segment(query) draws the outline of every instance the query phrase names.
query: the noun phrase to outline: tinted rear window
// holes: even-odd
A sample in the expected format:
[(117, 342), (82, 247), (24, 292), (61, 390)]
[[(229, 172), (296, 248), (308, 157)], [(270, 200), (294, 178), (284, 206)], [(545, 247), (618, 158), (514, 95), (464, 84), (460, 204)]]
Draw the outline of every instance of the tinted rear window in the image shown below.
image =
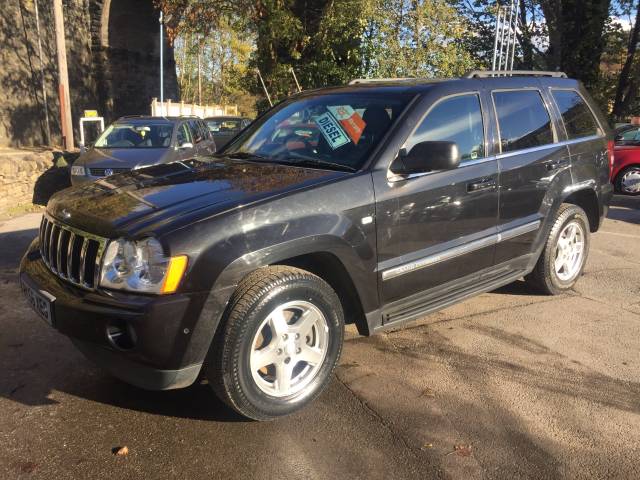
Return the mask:
[(598, 127), (593, 115), (583, 99), (577, 92), (566, 90), (553, 90), (552, 94), (559, 109), (567, 132), (568, 138), (573, 139), (598, 134)]
[(502, 152), (506, 152), (534, 147), (547, 144), (553, 143), (553, 135), (550, 118), (539, 92), (532, 90), (520, 91), (502, 91), (493, 93), (500, 132)]

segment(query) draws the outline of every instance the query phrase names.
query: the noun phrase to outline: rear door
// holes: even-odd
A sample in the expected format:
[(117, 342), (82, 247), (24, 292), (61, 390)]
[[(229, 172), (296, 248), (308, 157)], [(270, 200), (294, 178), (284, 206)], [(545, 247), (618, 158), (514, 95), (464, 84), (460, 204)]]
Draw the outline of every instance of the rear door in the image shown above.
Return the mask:
[(542, 222), (550, 206), (545, 200), (551, 185), (560, 183), (554, 181), (558, 175), (567, 175), (570, 184), (570, 160), (568, 148), (565, 143), (559, 143), (560, 138), (550, 112), (550, 106), (539, 88), (495, 89), (491, 93), (498, 130), (498, 164), (500, 172), (500, 195), (498, 228), (499, 240), (497, 245), (495, 263), (499, 264), (521, 258), (526, 263), (526, 255), (532, 252), (533, 244), (542, 226)]
[[(374, 177), (376, 199), (379, 269), (381, 273), (381, 294), (383, 303), (404, 302), (414, 294), (418, 303), (424, 292), (453, 283), (451, 288), (456, 289), (456, 281), (490, 267), (493, 260), (498, 206), (497, 180), (498, 174), (496, 159), (487, 155), (486, 132), (487, 128), (486, 108), (482, 104), (480, 91), (469, 91), (442, 98), (440, 94), (424, 106), (425, 113), (403, 146), (407, 151), (418, 142), (439, 140), (456, 142), (463, 160), (457, 169), (387, 179), (378, 173)], [(385, 322), (393, 322), (392, 314), (385, 316)]]
[(606, 185), (609, 181), (609, 173), (607, 140), (604, 132), (581, 93), (574, 89), (551, 88), (550, 93), (562, 119), (562, 125), (567, 136), (571, 158), (574, 184), (580, 184), (598, 178), (598, 185)]

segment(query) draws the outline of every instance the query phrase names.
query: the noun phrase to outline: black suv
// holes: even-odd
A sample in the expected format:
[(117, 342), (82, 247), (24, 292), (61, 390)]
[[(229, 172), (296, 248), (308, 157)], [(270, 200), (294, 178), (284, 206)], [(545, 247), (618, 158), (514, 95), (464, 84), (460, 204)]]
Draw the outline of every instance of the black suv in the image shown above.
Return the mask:
[(256, 120), (217, 155), (139, 169), (61, 191), (50, 200), (40, 230), (21, 263), (21, 283), (27, 299), (47, 322), (71, 339), (85, 355), (116, 376), (148, 390), (186, 387), (203, 376), (226, 403), (246, 417), (263, 420), (291, 413), (317, 397), (328, 382), (342, 349), (344, 323), (354, 323), (363, 336), (396, 327), (443, 307), (524, 277), (532, 286), (552, 295), (571, 288), (583, 271), (592, 232), (598, 231), (612, 192), (609, 176), (612, 154), (611, 134), (583, 86), (560, 73), (473, 73), (464, 78), (445, 80), (354, 81), (347, 86), (303, 92), (282, 102)]

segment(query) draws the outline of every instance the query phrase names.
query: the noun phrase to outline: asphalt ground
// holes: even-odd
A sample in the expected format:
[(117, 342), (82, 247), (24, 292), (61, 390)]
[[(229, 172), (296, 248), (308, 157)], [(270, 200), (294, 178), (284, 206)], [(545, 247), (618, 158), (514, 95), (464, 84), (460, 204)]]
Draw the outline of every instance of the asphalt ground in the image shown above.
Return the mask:
[[(0, 224), (0, 478), (78, 479), (125, 478), (319, 478), (400, 479), (404, 478), (505, 479), (536, 478), (640, 478), (640, 198), (616, 197), (602, 230), (593, 236), (587, 268), (575, 290), (559, 297), (538, 296), (521, 281), (433, 314), (400, 330), (363, 339), (349, 326), (342, 358), (331, 386), (315, 403), (295, 415), (268, 423), (246, 422), (216, 400), (205, 384), (178, 391), (148, 392), (127, 385), (100, 371), (74, 349), (69, 341), (35, 317), (21, 296), (15, 273), (20, 255), (37, 232), (39, 214), (30, 214)], [(113, 455), (113, 449), (127, 445), (128, 456)]]

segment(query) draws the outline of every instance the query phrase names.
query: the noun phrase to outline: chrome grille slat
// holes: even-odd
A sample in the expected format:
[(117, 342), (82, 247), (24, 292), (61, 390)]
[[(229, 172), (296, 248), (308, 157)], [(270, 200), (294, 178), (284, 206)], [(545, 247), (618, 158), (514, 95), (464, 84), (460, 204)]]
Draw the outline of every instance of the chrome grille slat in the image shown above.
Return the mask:
[(107, 239), (77, 229), (63, 224), (52, 218), (49, 214), (44, 214), (40, 227), (40, 251), (42, 259), (48, 268), (59, 277), (77, 286), (94, 291), (99, 283), (99, 274), (102, 256), (106, 246)]
[(48, 242), (48, 255), (49, 265), (52, 270), (52, 271), (56, 272), (56, 270), (53, 265), (54, 252), (53, 249), (53, 242), (54, 234), (56, 229), (56, 225), (52, 223), (52, 228), (51, 226)]
[(85, 237), (82, 244), (80, 257), (79, 274), (79, 282), (81, 285), (85, 285), (84, 279), (86, 270), (85, 260), (87, 251), (89, 244), (89, 240)]
[(74, 282), (72, 264), (73, 266), (73, 248), (75, 241), (76, 234), (70, 231), (69, 236), (69, 240), (67, 250), (67, 278), (73, 282)]
[(63, 278), (67, 278), (63, 271), (62, 264), (62, 251), (63, 245), (62, 243), (64, 235), (64, 230), (59, 229), (57, 238), (56, 257), (56, 265), (59, 275)]

